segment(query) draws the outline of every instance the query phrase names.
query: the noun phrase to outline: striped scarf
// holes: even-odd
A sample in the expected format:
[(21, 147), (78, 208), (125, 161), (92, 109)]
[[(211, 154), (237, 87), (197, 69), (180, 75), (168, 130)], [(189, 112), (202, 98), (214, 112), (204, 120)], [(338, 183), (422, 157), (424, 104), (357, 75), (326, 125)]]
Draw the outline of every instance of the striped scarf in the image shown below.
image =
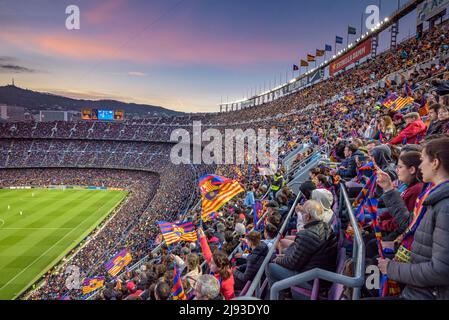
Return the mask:
[[(414, 210), (414, 216), (412, 221), (404, 233), (394, 241), (397, 243), (401, 243), (401, 244), (395, 256), (394, 261), (402, 263), (411, 263), (411, 251), (415, 233), (423, 218), (427, 210), (427, 207), (423, 205), (428, 196), (449, 182), (447, 181), (435, 187), (435, 184), (428, 184), (426, 188), (417, 199)], [(400, 296), (401, 290), (398, 282), (388, 279), (382, 283), (383, 285), (382, 296)]]
[(367, 203), (369, 199), (373, 199), (377, 180), (377, 172), (375, 171), (374, 170), (373, 174), (368, 181), (358, 196), (355, 200), (353, 204), (353, 207), (357, 207), (356, 212), (356, 217), (363, 225), (365, 222), (365, 212), (367, 208)]

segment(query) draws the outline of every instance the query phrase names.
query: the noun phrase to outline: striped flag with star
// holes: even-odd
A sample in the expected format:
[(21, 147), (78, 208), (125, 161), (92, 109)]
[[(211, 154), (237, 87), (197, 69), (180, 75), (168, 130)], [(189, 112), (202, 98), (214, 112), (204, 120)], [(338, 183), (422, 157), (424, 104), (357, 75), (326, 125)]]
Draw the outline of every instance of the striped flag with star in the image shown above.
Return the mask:
[(111, 276), (115, 277), (118, 273), (132, 261), (132, 257), (130, 253), (129, 253), (127, 249), (124, 249), (121, 251), (113, 257), (110, 261), (105, 264), (105, 268)]
[(218, 211), (221, 207), (233, 198), (238, 194), (244, 191), (238, 181), (227, 179), (220, 176), (214, 175), (205, 175), (200, 179), (199, 184), (200, 189), (202, 194), (202, 216), (207, 216), (213, 213)]
[(163, 237), (167, 245), (167, 246), (181, 241), (192, 242), (197, 242), (197, 235), (195, 227), (192, 221), (188, 221), (181, 223), (176, 224), (164, 221), (158, 221), (158, 225), (161, 231)]

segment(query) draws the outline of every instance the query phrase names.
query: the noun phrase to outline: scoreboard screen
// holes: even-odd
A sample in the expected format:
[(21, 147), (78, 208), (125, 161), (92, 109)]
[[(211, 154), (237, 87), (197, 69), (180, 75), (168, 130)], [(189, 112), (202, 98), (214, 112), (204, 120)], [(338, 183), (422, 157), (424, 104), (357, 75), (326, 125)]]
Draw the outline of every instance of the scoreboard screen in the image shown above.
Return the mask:
[(98, 110), (96, 109), (92, 109), (92, 115), (91, 119), (93, 120), (97, 120), (99, 119), (98, 116)]
[(114, 113), (114, 120), (124, 120), (124, 111), (122, 110), (115, 110)]
[(113, 120), (114, 118), (114, 114), (113, 110), (98, 110), (98, 120)]
[(98, 109), (82, 109), (81, 112), (81, 119), (84, 120), (90, 120), (111, 121), (120, 121), (124, 120), (124, 111), (122, 110), (99, 109)]
[(92, 110), (90, 109), (83, 109), (81, 113), (81, 118), (84, 120), (91, 120), (92, 118)]

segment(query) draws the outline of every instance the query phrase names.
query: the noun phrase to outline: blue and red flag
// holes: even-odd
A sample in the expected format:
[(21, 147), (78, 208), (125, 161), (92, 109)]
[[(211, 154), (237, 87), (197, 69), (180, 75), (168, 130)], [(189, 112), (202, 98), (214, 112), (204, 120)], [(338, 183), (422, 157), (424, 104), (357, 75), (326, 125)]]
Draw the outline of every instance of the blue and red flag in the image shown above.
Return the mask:
[(82, 290), (83, 294), (87, 294), (96, 290), (104, 286), (105, 278), (104, 276), (101, 276), (92, 278), (87, 278), (83, 281), (83, 285)]
[(173, 275), (173, 279), (172, 296), (173, 300), (187, 300), (182, 284), (180, 274), (175, 265)]
[(180, 241), (193, 242), (197, 242), (197, 235), (195, 227), (192, 221), (187, 221), (182, 223), (176, 224), (164, 221), (159, 221), (158, 224), (161, 231), (163, 237), (167, 245), (172, 245), (170, 244), (176, 243)]
[(132, 261), (132, 257), (130, 253), (129, 253), (127, 249), (124, 249), (117, 254), (108, 262), (104, 265), (109, 274), (114, 277), (125, 267)]
[(238, 194), (245, 191), (244, 190), (237, 181), (227, 179), (217, 175), (206, 175), (199, 179), (199, 185), (202, 195), (202, 218), (207, 220), (212, 213), (216, 212), (225, 204)]

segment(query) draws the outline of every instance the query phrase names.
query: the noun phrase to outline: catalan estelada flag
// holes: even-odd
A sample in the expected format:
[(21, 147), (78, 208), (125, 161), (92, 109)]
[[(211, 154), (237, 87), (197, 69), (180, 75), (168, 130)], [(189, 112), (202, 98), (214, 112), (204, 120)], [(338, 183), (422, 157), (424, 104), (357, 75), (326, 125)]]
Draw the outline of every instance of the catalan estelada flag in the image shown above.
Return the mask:
[(118, 273), (132, 261), (132, 257), (130, 253), (129, 253), (127, 249), (123, 249), (108, 262), (105, 264), (105, 268), (111, 276), (115, 277)]
[(167, 245), (172, 245), (170, 244), (176, 243), (180, 241), (193, 242), (197, 242), (197, 236), (195, 227), (192, 221), (187, 221), (182, 223), (176, 224), (171, 223), (164, 221), (159, 221), (158, 224), (161, 231), (163, 237)]
[(83, 281), (83, 285), (82, 290), (83, 294), (87, 294), (96, 290), (104, 286), (105, 278), (106, 277), (101, 276), (100, 277), (88, 278), (87, 278)]
[(206, 175), (201, 178), (199, 182), (199, 186), (201, 190), (202, 196), (202, 216), (207, 216), (214, 212), (216, 212), (225, 204), (238, 194), (245, 191), (238, 182), (215, 175)]
[(315, 62), (316, 61), (315, 56), (314, 56), (310, 54), (308, 54), (307, 57), (307, 61), (310, 62)]
[(173, 281), (172, 296), (173, 300), (187, 300), (182, 284), (182, 283), (179, 271), (177, 269), (175, 265), (173, 275)]
[(404, 98), (402, 97), (398, 97), (394, 102), (392, 106), (392, 111), (398, 111), (410, 104), (413, 104), (414, 100), (414, 98), (410, 97)]

